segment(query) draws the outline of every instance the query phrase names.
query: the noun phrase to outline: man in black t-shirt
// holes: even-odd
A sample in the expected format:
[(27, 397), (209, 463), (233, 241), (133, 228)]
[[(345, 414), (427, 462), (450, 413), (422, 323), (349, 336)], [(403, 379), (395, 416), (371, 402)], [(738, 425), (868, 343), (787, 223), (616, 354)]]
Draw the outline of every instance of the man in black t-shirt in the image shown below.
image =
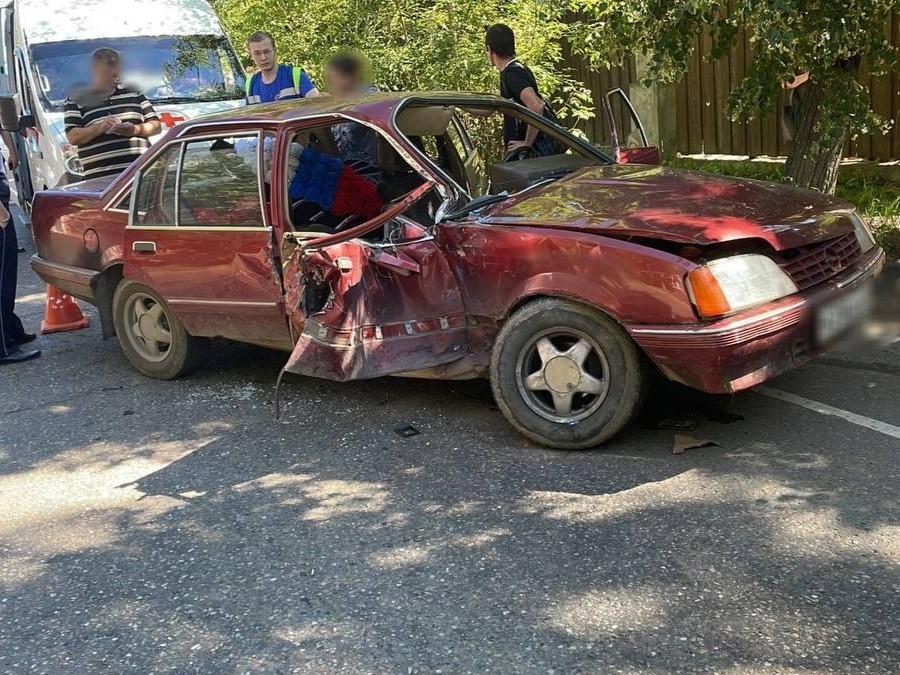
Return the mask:
[(151, 146), (147, 138), (160, 132), (160, 123), (152, 105), (140, 91), (119, 84), (120, 56), (114, 49), (100, 48), (93, 53), (92, 64), (94, 80), (92, 86), (68, 98), (65, 105), (65, 131), (67, 139), (76, 148), (86, 179), (119, 174)]
[[(503, 24), (495, 24), (487, 29), (485, 38), (488, 60), (500, 73), (500, 95), (522, 105), (542, 117), (547, 116), (548, 108), (539, 91), (535, 77), (531, 70), (516, 58), (515, 35), (511, 28)], [(509, 115), (504, 115), (504, 143), (508, 151), (515, 150), (523, 146), (531, 146), (541, 155), (553, 153), (552, 144), (537, 128)]]

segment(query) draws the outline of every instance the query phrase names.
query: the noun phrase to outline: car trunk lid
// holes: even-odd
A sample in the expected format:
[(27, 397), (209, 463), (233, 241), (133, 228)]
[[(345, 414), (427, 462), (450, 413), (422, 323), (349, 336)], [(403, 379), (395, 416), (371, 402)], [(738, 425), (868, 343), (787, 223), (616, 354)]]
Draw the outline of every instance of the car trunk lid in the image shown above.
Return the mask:
[(70, 195), (77, 195), (85, 197), (100, 197), (109, 186), (117, 177), (114, 175), (94, 178), (54, 188), (52, 192)]

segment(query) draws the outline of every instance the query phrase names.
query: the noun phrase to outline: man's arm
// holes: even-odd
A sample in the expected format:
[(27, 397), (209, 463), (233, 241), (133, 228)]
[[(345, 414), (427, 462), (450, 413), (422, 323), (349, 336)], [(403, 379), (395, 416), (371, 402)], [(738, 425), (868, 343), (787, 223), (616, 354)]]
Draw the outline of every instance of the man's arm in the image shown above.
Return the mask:
[(143, 117), (143, 123), (139, 125), (135, 125), (135, 130), (134, 135), (139, 137), (148, 138), (159, 133), (161, 129), (161, 125), (157, 114), (152, 105), (143, 94), (141, 97), (141, 110)]
[[(537, 92), (531, 87), (527, 87), (520, 92), (519, 97), (528, 109), (540, 116), (544, 114), (546, 104), (537, 94)], [(539, 128), (529, 125), (526, 134), (524, 145), (533, 146), (539, 132)]]
[(302, 97), (306, 98), (319, 96), (321, 94), (316, 85), (306, 72), (302, 68), (299, 77), (299, 92)]
[(159, 133), (161, 129), (161, 123), (157, 120), (153, 120), (137, 124), (125, 122), (117, 125), (113, 132), (117, 135), (128, 137), (137, 137), (148, 138)]
[(161, 129), (161, 124), (153, 106), (145, 96), (141, 95), (139, 101), (141, 109), (142, 119), (142, 123), (134, 123), (126, 122), (118, 124), (112, 131), (113, 134), (125, 137), (135, 137), (148, 138), (159, 133)]
[[(544, 114), (545, 103), (538, 94), (533, 84), (533, 80), (525, 69), (511, 64), (501, 74), (503, 88), (513, 96), (518, 98), (528, 109), (540, 116)], [(539, 132), (538, 128), (528, 125), (525, 138), (521, 141), (511, 141), (507, 150), (513, 150), (524, 145), (532, 146), (536, 139)]]
[(65, 133), (67, 141), (76, 147), (90, 143), (100, 136), (109, 132), (120, 120), (112, 116), (104, 118), (90, 125), (85, 126), (81, 108), (71, 98), (66, 100), (64, 117), (65, 123)]
[(109, 116), (96, 123), (86, 127), (72, 127), (66, 131), (66, 138), (69, 143), (77, 147), (88, 144), (106, 133), (110, 133), (112, 129), (122, 123), (116, 117)]

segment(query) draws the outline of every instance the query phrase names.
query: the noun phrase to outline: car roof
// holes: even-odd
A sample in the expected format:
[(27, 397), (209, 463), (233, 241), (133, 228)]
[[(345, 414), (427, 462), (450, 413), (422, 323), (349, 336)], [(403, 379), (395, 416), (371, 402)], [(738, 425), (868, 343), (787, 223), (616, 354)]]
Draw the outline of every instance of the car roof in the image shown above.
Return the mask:
[(159, 0), (149, 5), (141, 0), (21, 0), (15, 4), (20, 23), (29, 44), (70, 41), (156, 36), (224, 35), (217, 16), (207, 0)]
[(394, 112), (402, 103), (414, 100), (439, 105), (462, 105), (468, 103), (509, 103), (496, 95), (465, 92), (378, 92), (361, 94), (354, 97), (338, 99), (328, 95), (248, 106), (207, 115), (182, 123), (181, 128), (188, 127), (181, 133), (186, 133), (190, 127), (201, 126), (211, 123), (242, 122), (287, 122), (312, 117), (337, 114), (380, 123), (386, 126)]

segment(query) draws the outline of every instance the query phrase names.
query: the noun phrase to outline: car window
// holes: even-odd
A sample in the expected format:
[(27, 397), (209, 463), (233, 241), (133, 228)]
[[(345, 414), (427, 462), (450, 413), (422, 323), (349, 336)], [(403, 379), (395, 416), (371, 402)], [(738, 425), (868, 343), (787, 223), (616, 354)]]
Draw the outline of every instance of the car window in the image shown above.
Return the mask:
[(130, 210), (132, 194), (132, 190), (129, 189), (120, 199), (110, 210), (118, 211), (122, 211), (129, 212)]
[(133, 217), (134, 224), (149, 226), (175, 226), (175, 197), (176, 177), (181, 145), (174, 145), (165, 150), (160, 157), (142, 172), (138, 179), (136, 210)]
[(486, 164), (483, 157), (473, 144), (462, 121), (458, 116), (454, 116), (447, 130), (447, 136), (453, 144), (464, 165), (465, 186), (470, 195), (474, 197), (480, 197), (489, 193), (489, 179)]
[[(471, 198), (517, 192), (540, 182), (559, 179), (587, 166), (608, 164), (615, 161), (598, 150), (591, 149), (582, 141), (544, 119), (535, 118), (525, 110), (500, 101), (487, 101), (469, 105), (441, 105), (415, 102), (402, 107), (395, 113), (395, 126), (431, 163), (465, 190)], [(533, 127), (540, 131), (533, 145), (510, 154), (504, 144), (504, 128), (507, 124), (521, 130)], [(469, 149), (465, 136), (472, 142)]]
[(226, 137), (186, 142), (180, 172), (178, 224), (182, 226), (260, 226), (264, 224), (261, 205), (258, 172), (259, 165), (258, 136), (248, 137)]
[(31, 114), (34, 112), (31, 90), (22, 60), (22, 55), (16, 54), (16, 66), (17, 82), (22, 99), (21, 101), (24, 113)]

